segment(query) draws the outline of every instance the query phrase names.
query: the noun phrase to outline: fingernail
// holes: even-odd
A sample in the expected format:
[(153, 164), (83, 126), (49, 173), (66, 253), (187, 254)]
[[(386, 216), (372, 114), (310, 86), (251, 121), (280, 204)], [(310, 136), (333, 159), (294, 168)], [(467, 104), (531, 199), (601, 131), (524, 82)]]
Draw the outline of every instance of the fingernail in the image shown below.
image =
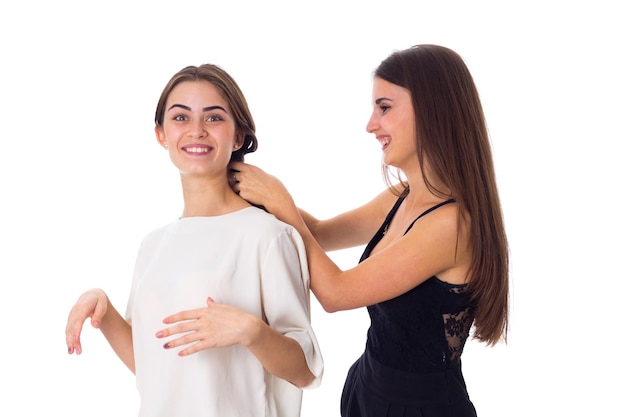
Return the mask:
[(163, 331), (160, 331), (156, 333), (156, 337), (159, 338), (163, 337)]
[(169, 343), (170, 342), (166, 343), (162, 346), (164, 347), (162, 348), (169, 349), (170, 346)]

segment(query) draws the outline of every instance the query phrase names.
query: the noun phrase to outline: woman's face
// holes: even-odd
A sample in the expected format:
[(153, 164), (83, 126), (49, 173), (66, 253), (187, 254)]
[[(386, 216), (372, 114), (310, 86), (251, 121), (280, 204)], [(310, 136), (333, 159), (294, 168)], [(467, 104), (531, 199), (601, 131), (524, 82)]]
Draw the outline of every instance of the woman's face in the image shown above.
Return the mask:
[(232, 152), (242, 146), (244, 135), (236, 132), (235, 122), (228, 104), (214, 85), (206, 81), (187, 81), (179, 84), (171, 91), (166, 103), (163, 125), (155, 128), (157, 139), (162, 146), (169, 150), (171, 160), (180, 171), (181, 175), (196, 176), (224, 176), (231, 157)]
[(406, 165), (417, 160), (415, 117), (411, 98), (409, 90), (376, 77), (373, 82), (373, 91), (372, 95), (373, 111), (366, 128), (368, 132), (374, 134), (382, 147), (384, 164), (401, 169), (406, 172), (410, 167)]

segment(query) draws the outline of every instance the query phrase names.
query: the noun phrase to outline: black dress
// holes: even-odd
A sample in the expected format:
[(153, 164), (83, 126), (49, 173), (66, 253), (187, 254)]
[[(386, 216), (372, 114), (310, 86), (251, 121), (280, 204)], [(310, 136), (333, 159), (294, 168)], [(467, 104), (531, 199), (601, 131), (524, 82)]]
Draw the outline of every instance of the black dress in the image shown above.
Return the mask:
[[(476, 413), (468, 395), (461, 369), (461, 354), (466, 341), (474, 318), (466, 285), (454, 285), (446, 283), (433, 276), (413, 289), (393, 299), (368, 307), (371, 323), (368, 333), (365, 351), (348, 372), (341, 399), (341, 416), (346, 417), (383, 417), (387, 416), (420, 417), (475, 417)], [(381, 239), (404, 197), (400, 197), (376, 234), (366, 247), (360, 262), (368, 258), (372, 250)], [(451, 199), (434, 206), (420, 215), (406, 230), (405, 235), (418, 219), (441, 206), (455, 201)]]

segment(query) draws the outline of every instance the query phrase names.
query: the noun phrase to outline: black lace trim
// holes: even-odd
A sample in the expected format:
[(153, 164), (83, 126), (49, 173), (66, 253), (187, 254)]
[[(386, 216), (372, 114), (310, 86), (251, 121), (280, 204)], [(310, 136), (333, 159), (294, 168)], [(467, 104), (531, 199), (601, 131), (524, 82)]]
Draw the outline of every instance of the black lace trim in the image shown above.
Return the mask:
[(447, 359), (452, 363), (459, 360), (463, 350), (466, 341), (469, 336), (470, 329), (473, 322), (473, 314), (470, 308), (468, 308), (457, 313), (443, 314), (443, 319), (444, 329), (450, 355)]

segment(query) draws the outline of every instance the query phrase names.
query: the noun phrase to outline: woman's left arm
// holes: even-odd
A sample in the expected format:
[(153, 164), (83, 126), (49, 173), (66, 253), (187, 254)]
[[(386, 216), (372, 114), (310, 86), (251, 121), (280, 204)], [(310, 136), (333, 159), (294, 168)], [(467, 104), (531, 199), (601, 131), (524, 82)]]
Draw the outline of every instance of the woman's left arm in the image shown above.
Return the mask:
[(257, 318), (256, 325), (250, 326), (258, 330), (252, 332), (251, 342), (247, 346), (250, 351), (257, 357), (267, 371), (275, 376), (286, 380), (300, 388), (309, 387), (316, 377), (309, 368), (301, 345), (295, 339), (286, 336), (271, 327), (261, 320)]
[(266, 371), (301, 388), (312, 388), (319, 385), (323, 372), (323, 361), (318, 343), (310, 322), (310, 301), (309, 278), (303, 242), (293, 229), (289, 229), (276, 238), (269, 248), (261, 270), (262, 318), (234, 306), (215, 302), (209, 296), (206, 307), (176, 313), (164, 319), (164, 323), (170, 326), (156, 333), (158, 338), (165, 338), (172, 335), (180, 335), (164, 345), (166, 349), (183, 347), (178, 354), (184, 357), (204, 349), (242, 345), (255, 355)]
[(178, 352), (178, 356), (187, 356), (205, 349), (238, 345), (246, 346), (256, 356), (267, 371), (276, 376), (286, 380), (299, 387), (304, 387), (310, 384), (315, 377), (308, 367), (303, 350), (297, 341), (282, 334), (271, 327), (261, 319), (234, 306), (214, 302), (211, 298), (207, 298), (207, 308), (202, 308), (184, 311), (171, 315), (164, 319), (164, 323), (169, 326), (156, 333), (158, 338), (166, 338), (173, 335), (181, 336), (171, 340), (164, 344), (164, 348), (169, 349), (185, 347)]

